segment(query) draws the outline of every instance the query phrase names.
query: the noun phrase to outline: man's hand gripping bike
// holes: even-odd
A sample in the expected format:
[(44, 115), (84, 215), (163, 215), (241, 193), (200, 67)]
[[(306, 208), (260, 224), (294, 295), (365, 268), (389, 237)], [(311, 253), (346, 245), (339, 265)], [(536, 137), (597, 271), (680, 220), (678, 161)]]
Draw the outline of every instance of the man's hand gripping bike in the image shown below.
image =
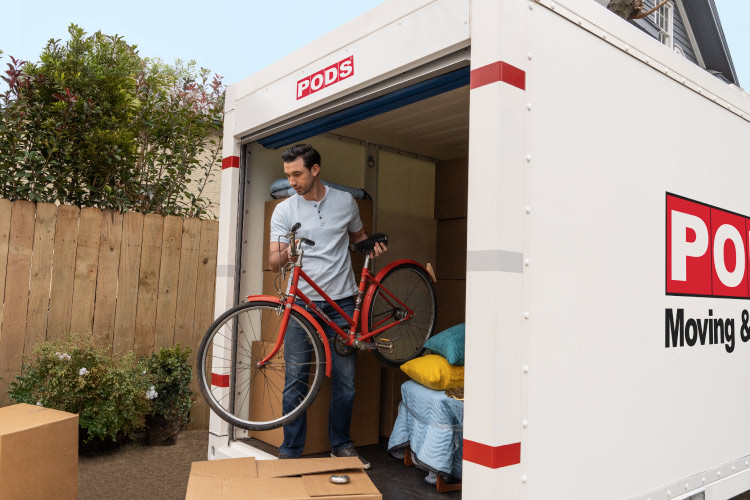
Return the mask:
[[(353, 317), (348, 316), (303, 270), (303, 245), (314, 246), (314, 241), (296, 237), (299, 222), (288, 233), (291, 254), (297, 256), (296, 262), (289, 262), (279, 273), (291, 270), (291, 276), (286, 291), (280, 293), (280, 297), (267, 295), (248, 296), (247, 301), (228, 310), (216, 319), (202, 339), (197, 355), (198, 383), (203, 396), (215, 413), (234, 426), (250, 430), (268, 430), (288, 424), (300, 416), (310, 405), (318, 393), (324, 376), (331, 376), (331, 346), (321, 326), (321, 321), (337, 332), (333, 347), (339, 355), (350, 355), (360, 349), (372, 350), (381, 361), (389, 365), (397, 366), (420, 355), (424, 349), (423, 345), (433, 332), (436, 314), (436, 300), (431, 275), (418, 262), (400, 259), (387, 265), (375, 277), (369, 272), (370, 256), (376, 242), (388, 241), (386, 235), (376, 235), (350, 246), (351, 250), (367, 255), (360, 279)], [(297, 287), (300, 278), (304, 280), (348, 322), (349, 332), (342, 330), (306, 296)], [(286, 411), (282, 408), (282, 390), (293, 385), (296, 389), (296, 405)], [(304, 330), (301, 341), (292, 344), (284, 335), (292, 323)], [(292, 362), (287, 363), (284, 352), (295, 352), (295, 370), (289, 369)], [(290, 374), (302, 371), (304, 380), (288, 380)]]

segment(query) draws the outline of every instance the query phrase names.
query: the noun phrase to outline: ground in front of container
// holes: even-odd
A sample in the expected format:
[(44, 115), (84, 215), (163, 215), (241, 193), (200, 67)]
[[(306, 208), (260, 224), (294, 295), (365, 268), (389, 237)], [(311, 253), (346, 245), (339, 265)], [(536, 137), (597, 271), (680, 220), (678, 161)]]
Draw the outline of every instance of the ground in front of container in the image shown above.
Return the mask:
[[(180, 433), (174, 446), (144, 446), (142, 437), (114, 451), (79, 457), (79, 500), (184, 500), (191, 462), (207, 460), (208, 432), (204, 431), (184, 431)], [(367, 472), (373, 482), (383, 495), (383, 500), (407, 500), (411, 499), (428, 500), (453, 500), (461, 498), (461, 492), (439, 494), (435, 488), (422, 482), (426, 473), (414, 467), (405, 467), (402, 462), (387, 455), (387, 440), (382, 440), (379, 444), (358, 448), (358, 452), (372, 463), (372, 468)]]

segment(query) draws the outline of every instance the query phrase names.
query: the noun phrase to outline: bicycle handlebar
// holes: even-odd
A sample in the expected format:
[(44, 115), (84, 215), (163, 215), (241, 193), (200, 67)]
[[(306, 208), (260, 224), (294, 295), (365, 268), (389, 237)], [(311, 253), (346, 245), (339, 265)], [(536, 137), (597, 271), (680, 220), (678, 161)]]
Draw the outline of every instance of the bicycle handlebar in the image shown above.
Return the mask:
[[(297, 221), (292, 227), (286, 237), (290, 239), (291, 253), (294, 255), (298, 254), (296, 233), (301, 226), (301, 223)], [(300, 242), (308, 245), (309, 246), (315, 246), (315, 242), (307, 238), (301, 237), (299, 239)]]

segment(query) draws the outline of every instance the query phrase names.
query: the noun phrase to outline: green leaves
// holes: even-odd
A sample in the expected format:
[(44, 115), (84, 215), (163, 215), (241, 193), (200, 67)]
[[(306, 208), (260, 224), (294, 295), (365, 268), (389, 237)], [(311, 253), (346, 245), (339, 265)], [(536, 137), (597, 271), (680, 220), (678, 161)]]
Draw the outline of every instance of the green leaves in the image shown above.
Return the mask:
[(67, 42), (50, 39), (36, 64), (12, 59), (3, 78), (9, 88), (0, 98), (0, 197), (70, 204), (183, 216), (204, 213), (209, 203), (200, 195), (220, 163), (220, 143), (224, 90), (220, 76), (210, 77), (208, 69), (197, 69), (194, 62), (167, 65), (160, 61), (141, 58), (135, 46), (127, 44), (122, 37), (96, 33), (88, 36), (79, 26), (71, 25)]
[(184, 426), (190, 421), (189, 415), (192, 404), (190, 385), (192, 377), (192, 365), (189, 358), (191, 350), (188, 346), (183, 351), (178, 343), (177, 347), (169, 348), (162, 348), (159, 352), (141, 360), (146, 374), (158, 396), (151, 400), (152, 414), (162, 416), (168, 419), (178, 418)]
[(97, 346), (92, 336), (72, 336), (61, 342), (47, 342), (37, 345), (34, 350), (34, 359), (23, 366), (22, 371), (10, 385), (9, 393), (12, 399), (20, 403), (35, 404), (79, 414), (79, 425), (88, 431), (86, 441), (94, 438), (109, 438), (113, 440), (130, 434), (133, 430), (142, 426), (143, 417), (150, 407), (144, 396), (147, 389), (148, 379), (136, 362), (132, 352), (116, 360), (112, 359), (107, 352)]

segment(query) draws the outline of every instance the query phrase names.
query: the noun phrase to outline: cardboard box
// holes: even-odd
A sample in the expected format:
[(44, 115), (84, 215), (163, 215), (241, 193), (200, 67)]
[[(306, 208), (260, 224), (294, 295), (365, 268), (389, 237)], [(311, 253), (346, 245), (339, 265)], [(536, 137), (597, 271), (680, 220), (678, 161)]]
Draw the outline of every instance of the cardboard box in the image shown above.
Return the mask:
[[(270, 271), (268, 258), (270, 239), (270, 222), (275, 206), (289, 198), (283, 198), (266, 202), (265, 207), (264, 221), (263, 266), (263, 271)], [(360, 218), (367, 233), (372, 235), (373, 223), (373, 205), (372, 200), (367, 200), (355, 199), (359, 208)], [(357, 254), (351, 254), (353, 268), (356, 275), (361, 270), (364, 264), (364, 256)]]
[(468, 157), (463, 157), (436, 163), (435, 178), (435, 203), (434, 218), (438, 220), (467, 217), (468, 185)]
[(466, 280), (441, 280), (439, 279), (436, 284), (437, 312), (437, 319), (435, 331), (434, 333), (438, 333), (454, 325), (465, 322), (465, 312)]
[[(379, 443), (379, 424), (381, 364), (371, 352), (360, 352), (352, 355), (358, 356), (355, 377), (355, 396), (350, 433), (354, 446), (364, 446)], [(306, 442), (303, 455), (330, 451), (330, 444), (328, 432), (328, 419), (331, 389), (330, 379), (325, 377), (319, 393), (313, 403), (307, 410), (307, 425)], [(250, 431), (249, 436), (277, 447), (283, 442), (283, 428), (266, 431)], [(284, 384), (283, 374), (279, 374), (279, 379), (271, 385), (281, 388)], [(264, 404), (251, 400), (251, 408), (263, 408)], [(281, 393), (275, 399), (280, 406)]]
[(398, 415), (398, 407), (402, 399), (401, 392), (401, 385), (409, 379), (409, 376), (396, 367), (387, 367), (383, 366), (381, 370), (380, 422), (380, 436), (386, 437), (390, 437), (396, 419)]
[(437, 222), (436, 257), (436, 263), (435, 268), (437, 279), (466, 279), (467, 229), (467, 218), (461, 218), (459, 219), (441, 220)]
[(24, 404), (19, 404), (0, 408), (0, 500), (17, 500), (26, 499), (45, 500), (76, 500), (78, 496), (78, 415), (52, 409)]
[[(382, 500), (382, 496), (365, 472), (359, 459), (352, 457), (345, 458), (322, 458), (287, 460), (256, 460), (252, 458), (243, 458), (198, 462), (192, 463), (185, 500), (302, 500), (314, 498), (318, 500)], [(351, 478), (348, 484), (335, 484), (330, 481), (331, 474), (346, 474)]]

